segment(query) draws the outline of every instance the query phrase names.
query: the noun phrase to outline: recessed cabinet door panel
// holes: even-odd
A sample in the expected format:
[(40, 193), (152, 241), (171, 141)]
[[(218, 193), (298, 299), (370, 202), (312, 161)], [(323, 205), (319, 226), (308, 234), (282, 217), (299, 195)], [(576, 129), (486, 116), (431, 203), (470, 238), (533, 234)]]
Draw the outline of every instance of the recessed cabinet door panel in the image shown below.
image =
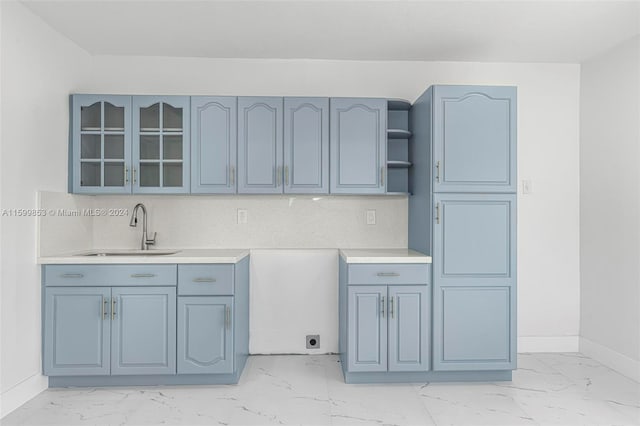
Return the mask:
[(69, 191), (75, 193), (100, 194), (123, 194), (131, 192), (131, 152), (132, 130), (131, 117), (132, 97), (113, 95), (72, 95), (71, 100), (71, 141), (69, 165)]
[(368, 372), (387, 371), (387, 322), (385, 310), (387, 286), (349, 286), (348, 291), (348, 372)]
[(471, 287), (454, 286), (436, 288), (434, 295), (434, 370), (444, 371), (449, 370), (491, 370), (514, 369), (516, 365), (515, 340), (515, 292), (512, 287), (495, 286), (491, 287)]
[(329, 193), (329, 98), (284, 98), (284, 187), (286, 193)]
[(45, 293), (44, 352), (44, 374), (50, 376), (91, 375), (108, 375), (110, 371), (110, 355), (109, 351), (110, 321), (109, 310), (110, 288), (95, 287), (93, 288), (46, 288)]
[(209, 374), (233, 372), (233, 341), (232, 320), (233, 297), (226, 296), (222, 297), (180, 297), (178, 301), (178, 374), (203, 373)]
[(114, 287), (112, 291), (112, 362), (111, 375), (168, 374), (175, 374), (176, 370), (176, 292), (175, 287), (124, 287), (120, 288)]
[(428, 341), (430, 321), (427, 286), (388, 286), (388, 292), (389, 304), (388, 309), (389, 371), (425, 371), (429, 370)]
[(236, 171), (237, 121), (237, 97), (201, 97), (191, 97), (191, 135), (192, 139), (191, 148), (191, 193), (236, 193), (235, 177)]
[(434, 194), (434, 279), (439, 286), (448, 283), (475, 285), (483, 285), (485, 281), (507, 285), (515, 283), (516, 273), (516, 194)]
[(435, 86), (434, 91), (434, 192), (516, 192), (516, 87), (449, 86)]
[(283, 99), (279, 98), (261, 97), (257, 98), (242, 97), (238, 99), (238, 193), (283, 193), (282, 179), (283, 167)]
[(383, 99), (341, 98), (332, 98), (330, 103), (331, 113), (331, 160), (330, 164), (331, 172), (331, 193), (368, 194), (385, 193), (386, 157), (386, 139), (387, 101)]

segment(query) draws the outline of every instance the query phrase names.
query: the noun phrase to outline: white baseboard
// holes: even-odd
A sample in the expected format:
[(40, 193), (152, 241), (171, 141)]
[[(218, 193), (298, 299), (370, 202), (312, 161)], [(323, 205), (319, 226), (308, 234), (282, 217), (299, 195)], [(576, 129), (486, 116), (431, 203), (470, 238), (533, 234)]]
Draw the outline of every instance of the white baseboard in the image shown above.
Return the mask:
[(600, 344), (590, 340), (584, 337), (580, 337), (579, 348), (581, 353), (597, 361), (627, 377), (635, 381), (640, 382), (640, 362)]
[(36, 374), (28, 378), (11, 388), (7, 390), (0, 395), (0, 418), (4, 417), (22, 405), (36, 396), (48, 387), (48, 378), (40, 374)]
[(579, 340), (578, 336), (520, 336), (518, 339), (518, 352), (579, 352)]

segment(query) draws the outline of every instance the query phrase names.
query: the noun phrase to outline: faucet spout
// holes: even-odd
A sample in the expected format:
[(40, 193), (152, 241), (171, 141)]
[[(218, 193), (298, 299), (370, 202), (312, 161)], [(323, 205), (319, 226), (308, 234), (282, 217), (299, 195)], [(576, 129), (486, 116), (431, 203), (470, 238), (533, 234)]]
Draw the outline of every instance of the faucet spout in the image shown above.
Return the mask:
[(138, 222), (138, 211), (142, 209), (142, 229), (141, 250), (148, 250), (150, 245), (154, 245), (156, 242), (156, 237), (157, 233), (155, 233), (152, 239), (148, 239), (147, 222), (147, 212), (146, 208), (143, 203), (139, 203), (134, 206), (129, 226), (136, 227)]

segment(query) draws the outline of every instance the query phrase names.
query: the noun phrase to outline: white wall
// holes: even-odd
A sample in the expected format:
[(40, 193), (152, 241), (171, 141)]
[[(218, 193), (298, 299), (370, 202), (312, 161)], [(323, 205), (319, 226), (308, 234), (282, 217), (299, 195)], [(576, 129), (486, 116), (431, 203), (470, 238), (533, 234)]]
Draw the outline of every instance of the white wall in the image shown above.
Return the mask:
[[(86, 75), (85, 65), (88, 57), (83, 51), (51, 29), (20, 4), (12, 1), (3, 1), (1, 28), (1, 83), (2, 121), (0, 177), (3, 209), (32, 209), (36, 207), (36, 190), (43, 189), (66, 191), (68, 95)], [(23, 403), (46, 386), (46, 382), (40, 372), (41, 335), (40, 330), (40, 288), (39, 269), (35, 262), (36, 252), (36, 218), (1, 217), (2, 228), (0, 276), (2, 288), (0, 337), (1, 355), (0, 373), (2, 410), (3, 415)]]
[(640, 36), (628, 41), (584, 63), (581, 72), (581, 132), (580, 155), (581, 196), (580, 218), (581, 226), (581, 351), (640, 381), (640, 100)]
[[(262, 95), (357, 96), (403, 98), (413, 100), (431, 84), (489, 84), (518, 86), (518, 157), (519, 177), (531, 180), (534, 193), (519, 196), (518, 227), (518, 330), (520, 350), (577, 350), (579, 322), (579, 148), (579, 66), (568, 64), (524, 64), (425, 62), (381, 62), (298, 60), (218, 60), (202, 58), (175, 58), (100, 56), (94, 58), (91, 79), (80, 89), (87, 93)], [(134, 200), (124, 198), (130, 205)]]

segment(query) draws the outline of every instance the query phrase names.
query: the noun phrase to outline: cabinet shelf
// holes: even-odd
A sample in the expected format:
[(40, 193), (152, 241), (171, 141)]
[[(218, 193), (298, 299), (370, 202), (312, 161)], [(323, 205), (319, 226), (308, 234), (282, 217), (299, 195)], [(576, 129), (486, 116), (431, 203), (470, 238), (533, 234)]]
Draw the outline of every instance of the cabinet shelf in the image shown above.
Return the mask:
[(388, 105), (387, 103), (388, 110), (399, 111), (407, 111), (411, 108), (411, 103), (409, 101), (401, 99), (388, 99)]
[(389, 160), (388, 162), (387, 160), (387, 167), (390, 168), (410, 168), (412, 165), (412, 163), (408, 161)]
[(389, 140), (405, 139), (409, 139), (412, 135), (410, 131), (402, 129), (388, 129), (387, 132), (387, 136)]

